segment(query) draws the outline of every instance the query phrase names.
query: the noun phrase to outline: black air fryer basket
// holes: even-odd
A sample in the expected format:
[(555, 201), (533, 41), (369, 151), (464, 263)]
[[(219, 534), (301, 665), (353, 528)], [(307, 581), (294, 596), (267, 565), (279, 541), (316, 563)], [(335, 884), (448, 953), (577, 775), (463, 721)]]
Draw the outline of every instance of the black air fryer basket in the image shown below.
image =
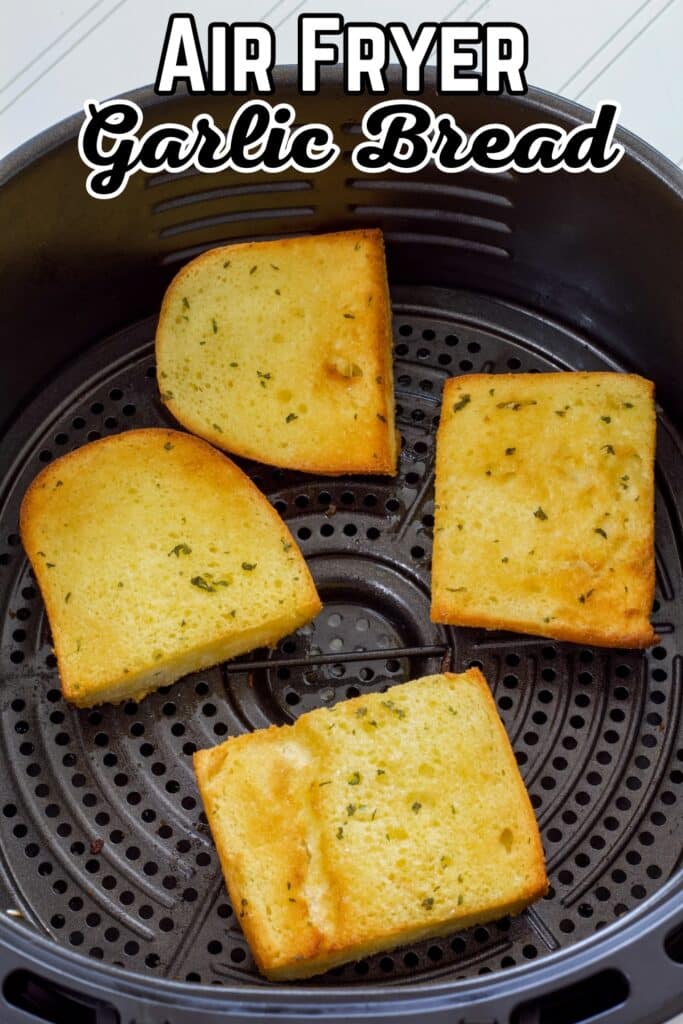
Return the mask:
[[(2, 686), (0, 802), (0, 1020), (5, 1024), (206, 1024), (216, 1021), (396, 1020), (445, 1024), (576, 1024), (593, 1018), (623, 1024), (661, 1021), (683, 1007), (683, 904), (681, 876), (683, 585), (683, 426), (682, 184), (680, 171), (632, 135), (616, 133), (627, 154), (609, 174), (419, 174), (359, 177), (349, 159), (369, 97), (344, 97), (336, 69), (325, 76), (320, 96), (298, 97), (292, 70), (277, 74), (277, 98), (294, 103), (299, 120), (331, 124), (344, 155), (324, 174), (134, 176), (121, 197), (105, 202), (88, 198), (75, 141), (81, 117), (67, 121), (17, 151), (1, 166), (0, 225), (3, 268), (0, 476), (0, 659)], [(162, 294), (175, 271), (189, 258), (218, 243), (376, 225), (385, 233), (393, 301), (397, 419), (402, 438), (399, 478), (323, 478), (250, 464), (245, 467), (297, 536), (326, 605), (317, 620), (277, 646), (196, 675), (136, 703), (78, 711), (62, 701), (44, 608), (18, 537), (18, 508), (27, 485), (46, 462), (90, 440), (138, 426), (176, 426), (158, 399), (153, 360), (153, 332)], [(447, 668), (457, 671), (480, 665), (491, 684), (540, 822), (552, 886), (546, 898), (518, 916), (341, 967), (306, 983), (268, 984), (258, 974), (228, 899), (191, 770), (192, 751), (248, 729), (286, 722), (315, 707)], [(647, 652), (605, 650), (516, 635), (431, 625), (428, 612), (433, 513), (434, 438), (444, 379), (463, 372), (634, 370), (655, 380), (658, 394), (656, 646)], [(535, 89), (524, 97), (437, 98), (431, 85), (423, 100), (454, 113), (465, 130), (500, 120), (516, 130), (540, 120), (571, 126), (590, 119), (587, 110)], [(191, 120), (204, 109), (225, 126), (241, 101), (228, 97), (166, 97), (144, 90), (132, 95), (145, 109), (146, 124)]]

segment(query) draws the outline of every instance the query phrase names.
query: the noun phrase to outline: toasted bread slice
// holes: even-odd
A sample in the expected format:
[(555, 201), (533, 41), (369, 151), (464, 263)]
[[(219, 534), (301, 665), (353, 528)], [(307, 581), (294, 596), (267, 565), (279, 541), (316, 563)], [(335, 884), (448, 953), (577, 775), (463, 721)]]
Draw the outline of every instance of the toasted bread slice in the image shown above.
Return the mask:
[(317, 236), (233, 245), (210, 250), (181, 269), (165, 293), (156, 335), (157, 372), (161, 396), (171, 413), (187, 428), (225, 450), (269, 464), (323, 474), (367, 473), (395, 474), (398, 448), (395, 433), (390, 311), (382, 235), (378, 230), (359, 230)]
[(431, 616), (435, 622), (517, 631), (609, 647), (646, 647), (657, 640), (649, 621), (654, 592), (654, 460), (656, 423), (652, 383), (638, 376), (605, 372), (459, 376), (446, 382), (437, 441), (435, 519)]
[(234, 463), (199, 439), (171, 430), (142, 428), (95, 441), (55, 461), (40, 473), (26, 493), (21, 510), (21, 535), (46, 604), (65, 699), (83, 707), (140, 697), (187, 674), (275, 641), (315, 616), (321, 605), (306, 564), (282, 520), (260, 492)]
[(539, 830), (510, 745), (484, 677), (475, 668), (461, 675), (435, 675), (302, 715), (293, 726), (275, 727), (234, 738), (193, 756), (198, 783), (233, 904), (260, 970), (271, 979), (305, 978), (349, 960), (516, 912), (546, 892), (547, 882)]

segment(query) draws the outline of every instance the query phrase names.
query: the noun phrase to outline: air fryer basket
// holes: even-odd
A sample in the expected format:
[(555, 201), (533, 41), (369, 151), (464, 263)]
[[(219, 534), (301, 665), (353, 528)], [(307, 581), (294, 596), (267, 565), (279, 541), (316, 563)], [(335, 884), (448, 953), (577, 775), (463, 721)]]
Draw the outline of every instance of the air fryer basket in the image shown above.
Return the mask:
[[(2, 686), (0, 808), (0, 1018), (9, 1024), (39, 1020), (80, 1024), (205, 1024), (219, 1019), (304, 1021), (324, 1015), (367, 1020), (381, 1016), (466, 1024), (569, 1024), (590, 1019), (653, 1023), (683, 1007), (683, 902), (681, 880), (683, 569), (681, 409), (683, 405), (683, 320), (680, 301), (681, 176), (673, 166), (625, 131), (618, 134), (628, 153), (608, 175), (420, 174), (360, 178), (348, 159), (368, 98), (343, 96), (337, 70), (327, 73), (319, 97), (298, 98), (292, 70), (277, 74), (277, 98), (295, 103), (299, 121), (322, 120), (333, 126), (344, 156), (324, 174), (134, 176), (122, 197), (105, 203), (88, 198), (75, 144), (78, 116), (29, 143), (3, 163), (0, 215), (4, 289), (0, 419), (0, 658)], [(28, 483), (46, 462), (86, 441), (136, 426), (175, 425), (159, 401), (152, 362), (155, 316), (165, 284), (184, 261), (216, 243), (352, 227), (379, 226), (385, 231), (393, 299), (397, 419), (402, 438), (399, 478), (318, 478), (251, 463), (244, 466), (291, 526), (308, 560), (326, 606), (316, 621), (277, 645), (189, 678), (136, 703), (79, 712), (62, 702), (44, 609), (18, 538), (18, 507)], [(494, 691), (541, 825), (551, 884), (547, 898), (520, 916), (348, 965), (304, 984), (268, 984), (259, 977), (228, 900), (191, 771), (191, 752), (248, 729), (289, 721), (311, 708), (448, 667), (457, 671), (480, 664)], [(438, 626), (429, 622), (429, 582), (433, 516), (434, 439), (443, 381), (455, 373), (627, 368), (654, 378), (658, 394), (656, 647), (647, 652), (610, 651), (509, 634)], [(534, 89), (525, 97), (437, 98), (430, 85), (424, 101), (454, 112), (465, 129), (500, 120), (516, 129), (539, 119), (572, 125), (585, 119), (585, 110)], [(239, 102), (229, 97), (158, 97), (144, 89), (132, 96), (145, 107), (146, 123), (190, 119), (204, 109), (225, 125)]]

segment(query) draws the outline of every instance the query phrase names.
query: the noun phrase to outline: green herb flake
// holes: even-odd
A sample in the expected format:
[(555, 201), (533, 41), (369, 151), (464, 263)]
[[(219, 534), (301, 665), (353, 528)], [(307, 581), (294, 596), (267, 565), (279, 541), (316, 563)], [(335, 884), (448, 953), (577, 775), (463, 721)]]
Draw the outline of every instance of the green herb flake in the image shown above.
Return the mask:
[(178, 559), (181, 554), (186, 555), (191, 554), (192, 549), (185, 543), (179, 543), (168, 552), (168, 556), (175, 555)]
[(340, 840), (342, 839), (344, 834), (344, 830), (342, 826), (339, 826), (336, 833), (336, 837), (339, 841)]
[(633, 403), (629, 402), (622, 402), (623, 408), (630, 409), (634, 407)]
[(363, 717), (367, 715), (367, 707), (365, 706), (360, 706), (362, 707), (357, 708), (355, 712), (356, 717)]
[(182, 304), (183, 308), (188, 309), (190, 308), (190, 304), (189, 301), (186, 296), (182, 296)]
[(404, 719), (406, 716), (406, 711), (402, 708), (396, 706), (393, 700), (385, 700), (380, 703), (385, 707), (394, 714), (400, 719)]
[(234, 361), (232, 363), (231, 361), (229, 365), (231, 368), (235, 368), (239, 367), (239, 363)]
[(615, 451), (614, 447), (610, 444), (605, 445), (601, 446), (601, 451), (603, 451), (607, 454), (611, 455), (615, 455)]
[(380, 768), (379, 767), (376, 771), (377, 776), (378, 776), (386, 774), (386, 772), (384, 769)]
[(378, 413), (377, 412), (377, 417), (381, 422), (386, 423), (387, 421), (385, 417), (382, 414)]
[(298, 418), (297, 414), (290, 412), (286, 417), (285, 422), (288, 423), (292, 422)]
[(55, 563), (50, 562), (46, 562), (46, 567), (50, 569), (55, 567)]
[(274, 293), (279, 296), (281, 296), (281, 291), (279, 288), (275, 288), (277, 289), (274, 289)]
[(293, 544), (285, 539), (285, 538), (281, 538), (281, 541), (283, 548), (284, 551), (287, 552), (292, 549)]
[(433, 909), (434, 903), (434, 897), (427, 897), (422, 900), (421, 905), (425, 910), (429, 910)]
[(414, 801), (411, 806), (411, 810), (415, 813), (419, 812), (422, 806), (422, 804), (418, 801)]
[(489, 391), (489, 396), (494, 396), (495, 394), (495, 388), (490, 388)]
[(192, 577), (190, 581), (191, 585), (211, 593), (215, 592), (215, 586), (204, 577), (197, 575), (199, 576)]
[(255, 266), (252, 266), (249, 272), (250, 275), (252, 275), (256, 272), (257, 268), (257, 265), (253, 265)]
[(59, 487), (63, 486), (63, 482), (60, 478), (60, 480), (57, 480), (55, 484), (55, 489), (59, 488)]
[(596, 528), (595, 528), (593, 532), (600, 535), (604, 538), (607, 539), (607, 535), (605, 531), (605, 530), (600, 527)]
[(65, 596), (65, 603), (68, 603), (71, 598), (71, 592), (67, 592)]
[(223, 433), (222, 427), (216, 423), (212, 423), (212, 425), (213, 429), (219, 433)]
[(446, 587), (446, 591), (453, 593), (458, 593), (463, 592), (467, 590), (467, 587), (463, 586), (461, 586), (456, 588)]
[(354, 246), (354, 251), (356, 251), (360, 250), (361, 247), (360, 242), (356, 242)]
[(226, 260), (223, 264), (223, 268), (226, 269), (230, 266), (231, 261), (230, 260)]
[(515, 453), (516, 449), (516, 447), (510, 447), (505, 449), (505, 456), (509, 456)]
[(600, 417), (603, 422), (607, 424), (611, 423), (611, 418), (608, 414), (607, 416), (602, 416)]
[(586, 592), (580, 595), (579, 594), (578, 602), (584, 604), (588, 600), (593, 593), (593, 589), (591, 589)]
[(167, 441), (164, 445), (164, 450), (168, 451), (172, 450), (174, 446), (173, 445), (170, 441)]
[(509, 558), (508, 556), (504, 556), (501, 558), (501, 562), (503, 563), (507, 563), (509, 562)]
[(470, 403), (471, 399), (470, 395), (466, 393), (462, 395), (460, 399), (453, 405), (452, 410), (455, 413), (460, 411), (466, 406)]
[(319, 783), (319, 788), (326, 786), (331, 784), (332, 780), (326, 780), (324, 781)]
[(356, 771), (347, 779), (349, 785), (355, 786), (359, 784), (361, 780), (360, 772)]
[(217, 334), (218, 330), (218, 326), (217, 322), (215, 318), (212, 318), (212, 329), (214, 334)]
[(540, 505), (534, 512), (534, 517), (542, 521), (549, 519), (547, 515)]
[(347, 816), (350, 816), (349, 817), (354, 815), (357, 809), (357, 805), (351, 803), (347, 805)]
[(257, 567), (257, 563), (251, 563), (244, 561), (241, 566), (243, 570), (248, 571), (253, 571)]

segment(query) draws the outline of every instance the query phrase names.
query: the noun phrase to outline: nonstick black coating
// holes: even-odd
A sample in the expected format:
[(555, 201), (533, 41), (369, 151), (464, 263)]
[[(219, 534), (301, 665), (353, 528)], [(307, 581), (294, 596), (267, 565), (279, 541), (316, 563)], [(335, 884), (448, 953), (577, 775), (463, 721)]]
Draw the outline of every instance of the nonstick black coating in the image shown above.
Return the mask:
[[(0, 666), (3, 684), (0, 739), (5, 770), (0, 778), (0, 892), (14, 929), (29, 928), (66, 949), (147, 977), (169, 979), (222, 986), (232, 1001), (240, 991), (276, 992), (286, 1008), (291, 987), (267, 985), (258, 975), (228, 900), (191, 771), (191, 752), (248, 729), (289, 721), (308, 709), (443, 669), (481, 665), (494, 691), (541, 825), (551, 882), (549, 897), (520, 916), (348, 965), (300, 987), (317, 995), (372, 985), (379, 991), (491, 976), (494, 981), (520, 964), (539, 966), (618, 921), (633, 922), (666, 893), (670, 904), (681, 851), (680, 797), (683, 772), (681, 709), (682, 604), (681, 447), (673, 426), (660, 409), (657, 469), (657, 593), (654, 620), (661, 642), (648, 653), (608, 651), (504, 633), (445, 628), (429, 622), (434, 442), (443, 380), (457, 373), (656, 367), (655, 343), (640, 347), (634, 336), (616, 357), (586, 326), (586, 310), (575, 310), (574, 322), (499, 296), (424, 284), (474, 273), (501, 279), (518, 274), (519, 181), (449, 182), (446, 194), (425, 181), (371, 185), (391, 197), (392, 206), (325, 217), (326, 198), (320, 181), (304, 186), (313, 213), (302, 214), (301, 185), (283, 190), (277, 181), (252, 192), (244, 181), (210, 182), (196, 176), (185, 180), (160, 179), (145, 190), (154, 217), (161, 217), (153, 262), (132, 221), (131, 204), (119, 210), (120, 242), (115, 252), (80, 223), (81, 253), (61, 250), (82, 272), (83, 309), (53, 309), (26, 307), (30, 326), (23, 346), (5, 336), (15, 399), (44, 381), (37, 399), (18, 414), (0, 446)], [(321, 229), (360, 223), (385, 227), (393, 285), (396, 410), (402, 442), (399, 479), (313, 477), (246, 463), (245, 468), (289, 523), (309, 563), (326, 607), (316, 621), (269, 651), (261, 651), (168, 687), (140, 703), (79, 712), (62, 702), (44, 609), (18, 538), (17, 511), (26, 486), (46, 462), (94, 438), (141, 426), (176, 425), (158, 400), (153, 361), (154, 317), (136, 320), (140, 299), (136, 274), (143, 263), (152, 295), (182, 261), (225, 235), (231, 212), (252, 208), (253, 220), (232, 232), (260, 234), (263, 211), (276, 203), (296, 207), (286, 230)], [(24, 280), (23, 295), (64, 272), (48, 238), (33, 254), (42, 265)], [(129, 243), (131, 305), (116, 314), (125, 327), (112, 333), (112, 308)], [(406, 254), (413, 234), (415, 247), (428, 258), (419, 268)], [(431, 203), (447, 204), (451, 220), (434, 221)], [(678, 387), (678, 368), (657, 383), (660, 391)], [(364, 184), (346, 182), (346, 196), (361, 196)], [(82, 175), (63, 198), (75, 205)], [(646, 1003), (656, 1009), (671, 997), (668, 991)], [(60, 364), (45, 387), (45, 370)]]

